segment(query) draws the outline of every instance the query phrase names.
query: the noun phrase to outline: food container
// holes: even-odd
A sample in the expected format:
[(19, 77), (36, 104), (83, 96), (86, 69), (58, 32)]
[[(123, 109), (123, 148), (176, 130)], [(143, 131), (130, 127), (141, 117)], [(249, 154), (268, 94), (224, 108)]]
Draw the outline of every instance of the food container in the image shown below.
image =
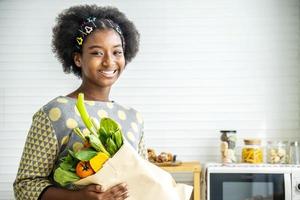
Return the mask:
[(300, 149), (298, 141), (294, 141), (290, 143), (289, 152), (289, 164), (294, 164), (299, 165), (300, 163)]
[(256, 164), (263, 163), (263, 149), (261, 146), (261, 140), (259, 139), (244, 139), (244, 145), (242, 149), (242, 162), (245, 163), (251, 163)]
[(267, 146), (267, 162), (271, 164), (287, 164), (288, 162), (288, 142), (286, 141), (278, 141), (280, 142), (274, 141), (268, 141)]
[(221, 130), (221, 142), (220, 146), (221, 152), (221, 159), (222, 163), (235, 163), (236, 161), (235, 151), (236, 145), (236, 141), (237, 139), (235, 130)]

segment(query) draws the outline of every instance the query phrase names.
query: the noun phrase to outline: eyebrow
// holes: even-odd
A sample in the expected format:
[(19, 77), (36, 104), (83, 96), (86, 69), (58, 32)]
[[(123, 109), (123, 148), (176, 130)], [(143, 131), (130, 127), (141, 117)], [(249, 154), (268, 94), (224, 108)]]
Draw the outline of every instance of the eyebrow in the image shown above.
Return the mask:
[[(104, 48), (102, 46), (96, 45), (91, 45), (93, 46), (89, 46), (88, 49), (100, 48)], [(122, 47), (122, 45), (120, 44), (113, 46), (114, 48), (118, 47)]]

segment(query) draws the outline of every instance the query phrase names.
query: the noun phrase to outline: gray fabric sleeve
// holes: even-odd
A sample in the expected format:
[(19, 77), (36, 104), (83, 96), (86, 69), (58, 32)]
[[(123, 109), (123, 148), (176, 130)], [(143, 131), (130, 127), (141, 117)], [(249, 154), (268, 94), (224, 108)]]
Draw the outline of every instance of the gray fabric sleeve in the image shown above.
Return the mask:
[(34, 115), (32, 124), (27, 137), (16, 178), (13, 187), (16, 200), (25, 200), (27, 199), (34, 200), (38, 199), (40, 195), (46, 187), (53, 185), (49, 177), (54, 167), (58, 152), (58, 142), (52, 125), (47, 115), (41, 110), (40, 110)]

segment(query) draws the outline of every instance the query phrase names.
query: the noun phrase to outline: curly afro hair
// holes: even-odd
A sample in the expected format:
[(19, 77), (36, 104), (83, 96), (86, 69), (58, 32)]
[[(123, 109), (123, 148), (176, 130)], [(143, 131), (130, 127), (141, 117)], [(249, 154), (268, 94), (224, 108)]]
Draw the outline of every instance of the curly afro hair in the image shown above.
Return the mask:
[(122, 31), (124, 39), (125, 45), (124, 53), (125, 59), (126, 64), (132, 60), (136, 55), (139, 49), (139, 40), (140, 36), (134, 24), (121, 12), (117, 8), (108, 6), (102, 7), (95, 5), (81, 5), (77, 6), (74, 6), (67, 9), (60, 13), (56, 19), (56, 24), (53, 28), (52, 49), (58, 59), (62, 64), (64, 72), (67, 73), (74, 73), (76, 76), (81, 77), (81, 68), (76, 67), (73, 58), (75, 52), (82, 53), (80, 48), (76, 47), (76, 38), (78, 35), (78, 30), (82, 24), (87, 18), (92, 17), (96, 17), (96, 21), (97, 29), (107, 29), (107, 25), (106, 27), (101, 21), (97, 22), (97, 20), (109, 19), (119, 26)]

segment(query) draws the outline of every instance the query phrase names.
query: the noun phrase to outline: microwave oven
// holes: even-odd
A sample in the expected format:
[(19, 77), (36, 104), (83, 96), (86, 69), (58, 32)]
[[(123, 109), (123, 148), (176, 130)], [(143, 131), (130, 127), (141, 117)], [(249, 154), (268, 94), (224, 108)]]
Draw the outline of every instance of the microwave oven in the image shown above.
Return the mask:
[(257, 164), (215, 164), (211, 163), (206, 165), (206, 199), (209, 200), (300, 200), (300, 165), (289, 165)]

